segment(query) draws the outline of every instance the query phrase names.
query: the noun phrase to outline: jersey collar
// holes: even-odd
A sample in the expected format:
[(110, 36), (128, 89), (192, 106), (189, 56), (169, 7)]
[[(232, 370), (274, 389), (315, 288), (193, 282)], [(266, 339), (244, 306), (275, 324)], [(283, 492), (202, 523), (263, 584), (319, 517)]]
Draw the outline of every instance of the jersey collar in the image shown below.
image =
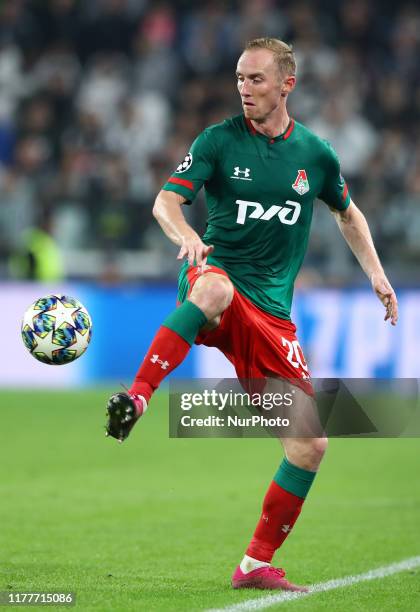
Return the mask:
[(285, 131), (280, 135), (273, 138), (270, 138), (258, 132), (253, 125), (250, 119), (244, 117), (246, 125), (247, 125), (249, 132), (253, 135), (261, 136), (271, 142), (275, 142), (279, 140), (287, 140), (290, 136), (293, 131), (295, 124), (294, 118), (291, 118), (287, 127)]

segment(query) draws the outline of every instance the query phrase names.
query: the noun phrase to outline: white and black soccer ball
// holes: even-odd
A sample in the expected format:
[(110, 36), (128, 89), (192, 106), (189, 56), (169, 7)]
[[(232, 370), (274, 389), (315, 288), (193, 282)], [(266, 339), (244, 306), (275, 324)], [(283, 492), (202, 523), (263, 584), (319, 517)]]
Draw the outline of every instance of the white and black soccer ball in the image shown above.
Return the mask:
[(180, 173), (184, 172), (190, 168), (192, 164), (193, 158), (192, 159), (192, 154), (189, 152), (185, 157), (183, 161), (179, 164), (176, 170), (176, 173)]
[(92, 321), (87, 309), (77, 300), (67, 295), (48, 295), (37, 300), (27, 309), (24, 315), (21, 327), (22, 339), (27, 349), (37, 360), (50, 365), (61, 365), (72, 362), (81, 356), (86, 350), (91, 339), (92, 331)]

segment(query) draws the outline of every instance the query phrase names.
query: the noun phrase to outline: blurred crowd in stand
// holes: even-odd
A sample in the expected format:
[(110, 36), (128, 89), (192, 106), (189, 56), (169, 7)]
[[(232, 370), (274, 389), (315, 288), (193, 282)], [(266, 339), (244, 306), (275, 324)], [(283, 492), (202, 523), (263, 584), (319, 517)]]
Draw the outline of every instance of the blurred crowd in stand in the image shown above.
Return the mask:
[[(0, 278), (34, 276), (34, 261), (43, 243), (40, 236), (56, 246), (70, 276), (84, 276), (84, 268), (72, 266), (78, 255), (95, 250), (103, 259), (97, 273), (124, 277), (124, 265), (115, 268), (120, 252), (154, 252), (173, 264), (164, 266), (155, 263), (149, 275), (172, 277), (177, 269), (173, 248), (161, 233), (151, 215), (153, 201), (162, 184), (185, 155), (193, 139), (206, 126), (242, 112), (234, 75), (237, 58), (246, 40), (261, 36), (275, 36), (293, 44), (298, 64), (298, 86), (288, 100), (290, 115), (330, 141), (337, 151), (353, 198), (366, 214), (380, 254), (396, 282), (409, 283), (417, 280), (420, 257), (420, 12), (418, 3), (354, 0), (280, 1), (268, 0), (208, 1), (88, 0), (0, 0)], [(355, 282), (360, 278), (355, 264), (325, 204), (316, 203), (313, 228), (306, 264), (306, 280), (335, 284)], [(187, 212), (189, 221), (201, 230), (205, 224), (205, 209), (202, 196)]]

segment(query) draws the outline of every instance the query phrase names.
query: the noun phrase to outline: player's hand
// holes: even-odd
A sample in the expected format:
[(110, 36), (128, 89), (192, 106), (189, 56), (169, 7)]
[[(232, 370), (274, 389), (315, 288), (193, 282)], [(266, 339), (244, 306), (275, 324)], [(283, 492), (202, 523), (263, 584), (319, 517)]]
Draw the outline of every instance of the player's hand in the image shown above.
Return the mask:
[(214, 245), (205, 245), (198, 236), (184, 237), (177, 259), (182, 259), (187, 257), (190, 266), (194, 265), (194, 260), (197, 266), (204, 266), (206, 263), (207, 257), (214, 249)]
[(371, 279), (372, 287), (378, 297), (386, 309), (386, 313), (384, 319), (386, 322), (389, 318), (392, 325), (396, 326), (398, 319), (398, 304), (396, 295), (391, 285), (386, 277), (383, 273), (378, 274), (374, 274)]

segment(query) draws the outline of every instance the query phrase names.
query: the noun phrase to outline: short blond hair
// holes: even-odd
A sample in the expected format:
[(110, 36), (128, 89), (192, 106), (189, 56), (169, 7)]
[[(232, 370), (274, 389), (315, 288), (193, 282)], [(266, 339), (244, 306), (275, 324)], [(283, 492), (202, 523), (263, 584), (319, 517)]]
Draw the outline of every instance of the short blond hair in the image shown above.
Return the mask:
[(278, 39), (269, 37), (261, 37), (263, 38), (258, 38), (248, 41), (245, 46), (244, 51), (259, 49), (268, 49), (274, 54), (275, 59), (282, 74), (291, 75), (296, 75), (296, 62), (292, 47), (292, 46)]

